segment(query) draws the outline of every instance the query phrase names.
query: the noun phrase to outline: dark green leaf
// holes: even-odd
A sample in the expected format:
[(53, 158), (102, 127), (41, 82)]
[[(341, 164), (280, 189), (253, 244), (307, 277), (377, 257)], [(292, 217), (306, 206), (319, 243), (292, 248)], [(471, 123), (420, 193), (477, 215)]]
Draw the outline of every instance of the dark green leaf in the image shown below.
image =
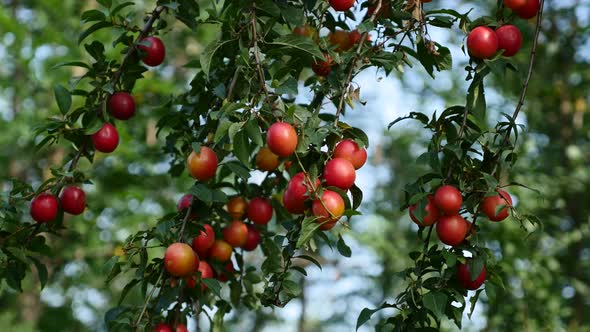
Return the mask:
[(87, 29), (83, 31), (80, 35), (78, 39), (78, 44), (79, 44), (86, 38), (94, 32), (101, 29), (109, 27), (112, 27), (112, 23), (104, 21), (102, 21), (94, 24)]
[(221, 285), (218, 280), (211, 278), (206, 278), (202, 279), (202, 281), (208, 289), (210, 289), (217, 297), (221, 298), (220, 289), (221, 291)]
[(275, 45), (285, 46), (284, 47), (297, 49), (306, 52), (315, 57), (319, 59), (324, 59), (324, 54), (314, 42), (312, 38), (291, 34), (276, 39), (268, 44)]
[(59, 108), (61, 113), (65, 115), (69, 110), (71, 106), (72, 100), (70, 92), (64, 87), (63, 86), (58, 84), (54, 86), (54, 94)]
[(352, 253), (350, 248), (345, 242), (341, 235), (340, 234), (338, 235), (337, 248), (340, 254), (346, 257), (351, 257), (351, 255)]
[(207, 46), (203, 52), (200, 57), (201, 67), (203, 71), (207, 77), (209, 76), (210, 68), (212, 60), (216, 52), (225, 44), (234, 40), (225, 40), (221, 41), (215, 40)]
[(446, 309), (448, 296), (444, 293), (432, 291), (423, 296), (423, 300), (424, 306), (431, 311), (432, 311), (437, 318), (440, 319), (442, 318)]

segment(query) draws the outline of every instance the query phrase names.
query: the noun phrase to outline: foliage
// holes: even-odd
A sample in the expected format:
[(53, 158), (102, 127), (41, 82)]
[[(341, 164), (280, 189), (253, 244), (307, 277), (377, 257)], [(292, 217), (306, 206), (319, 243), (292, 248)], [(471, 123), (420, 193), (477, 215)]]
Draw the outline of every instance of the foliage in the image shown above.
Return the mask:
[[(36, 129), (38, 149), (65, 141), (73, 148), (64, 166), (51, 169), (51, 177), (36, 187), (15, 179), (2, 207), (2, 277), (11, 288), (22, 292), (22, 282), (30, 265), (35, 265), (41, 286), (45, 285), (49, 274), (42, 260), (52, 251), (46, 244), (47, 233), (58, 237), (64, 230), (64, 213), (61, 209), (56, 220), (49, 224), (21, 223), (26, 202), (44, 191), (57, 195), (66, 184), (92, 183), (91, 172), (78, 169), (82, 159), (92, 163), (98, 158), (90, 137), (113, 119), (106, 104), (110, 95), (117, 91), (132, 91), (150, 72), (141, 64), (143, 36), (164, 34), (176, 19), (192, 30), (202, 25), (215, 25), (219, 35), (204, 49), (199, 61), (190, 61), (185, 67), (196, 69), (186, 92), (174, 94), (158, 108), (157, 134), (166, 141), (162, 151), (169, 159), (171, 176), (182, 177), (188, 155), (206, 146), (214, 150), (220, 162), (213, 180), (198, 180), (186, 191), (194, 197), (188, 209), (166, 214), (152, 224), (127, 238), (120, 254), (110, 259), (105, 268), (107, 282), (117, 281), (122, 273), (129, 277), (122, 289), (118, 306), (108, 311), (104, 318), (109, 330), (149, 329), (164, 320), (174, 325), (207, 307), (216, 309), (210, 324), (222, 329), (223, 317), (235, 307), (283, 306), (301, 294), (300, 281), (308, 273), (293, 261), (303, 259), (321, 267), (314, 253), (319, 244), (335, 247), (346, 258), (352, 254), (339, 231), (321, 232), (318, 216), (308, 211), (303, 217), (289, 214), (279, 199), (290, 178), (301, 171), (310, 183), (322, 178), (325, 163), (331, 159), (336, 143), (348, 137), (364, 148), (370, 146), (366, 133), (341, 121), (340, 116), (360, 102), (359, 91), (350, 84), (357, 73), (373, 65), (388, 73), (412, 64), (408, 56), (415, 58), (429, 75), (452, 68), (450, 49), (430, 39), (427, 26), (451, 29), (456, 23), (464, 33), (479, 25), (510, 20), (509, 11), (500, 5), (495, 16), (471, 20), (468, 14), (446, 9), (425, 11), (419, 1), (376, 1), (359, 7), (376, 6), (357, 28), (362, 40), (347, 52), (329, 44), (329, 38), (300, 36), (291, 32), (296, 27), (306, 25), (316, 30), (344, 28), (351, 31), (352, 11), (341, 14), (331, 11), (327, 1), (232, 1), (204, 4), (193, 1), (159, 1), (139, 25), (134, 18), (133, 4), (102, 0), (99, 8), (87, 10), (81, 15), (85, 28), (77, 39), (92, 61), (73, 61), (57, 65), (81, 67), (84, 73), (67, 84), (52, 87), (60, 115), (52, 117)], [(501, 52), (489, 60), (473, 60), (466, 68), (469, 82), (465, 105), (452, 106), (432, 117), (417, 111), (406, 117), (417, 120), (432, 134), (427, 151), (416, 159), (427, 170), (405, 188), (405, 207), (417, 204), (417, 218), (422, 220), (428, 194), (443, 184), (452, 184), (462, 191), (465, 203), (462, 214), (471, 216), (476, 231), (482, 199), (511, 184), (501, 185), (501, 179), (517, 162), (515, 146), (520, 131), (516, 121), (522, 102), (492, 129), (486, 125), (485, 76), (515, 67)], [(493, 300), (495, 287), (503, 288), (501, 269), (477, 231), (466, 241), (452, 249), (430, 244), (434, 226), (418, 231), (423, 243), (423, 251), (409, 253), (414, 265), (400, 273), (409, 286), (390, 304), (360, 312), (357, 328), (382, 308), (396, 308), (400, 312), (385, 321), (397, 330), (438, 329), (443, 316), (449, 317), (460, 327), (467, 292), (455, 281), (456, 262), (465, 262), (464, 251), (471, 252), (471, 277), (477, 276), (485, 265), (490, 283), (485, 286), (487, 298)], [(189, 242), (209, 223), (219, 238), (231, 218), (225, 206), (230, 197), (271, 197), (276, 223), (261, 227), (263, 262), (258, 266), (246, 265), (243, 250), (234, 249), (237, 272), (229, 275), (228, 288), (214, 278), (203, 278), (205, 288), (188, 286), (188, 280), (170, 278), (164, 267), (161, 250), (176, 242)], [(271, 124), (281, 121), (291, 124), (298, 130), (298, 143), (294, 154), (282, 159), (278, 170), (266, 173), (258, 184), (252, 181), (256, 155), (265, 144), (264, 136)], [(354, 185), (349, 191), (333, 187), (308, 188), (307, 207), (327, 189), (337, 192), (345, 202), (347, 220), (356, 215), (364, 194)], [(307, 68), (325, 59), (332, 59), (329, 75), (311, 75)], [(534, 215), (508, 208), (523, 227), (540, 223)], [(138, 287), (144, 304), (127, 304), (124, 297)], [(210, 260), (218, 277), (228, 273), (226, 265)], [(305, 88), (314, 94), (305, 102), (296, 98)], [(95, 37), (108, 30), (111, 41), (105, 44)], [(481, 290), (470, 301), (471, 312)], [(375, 41), (364, 42), (370, 31)], [(523, 84), (525, 92), (531, 71)], [(349, 226), (343, 220), (341, 229)]]

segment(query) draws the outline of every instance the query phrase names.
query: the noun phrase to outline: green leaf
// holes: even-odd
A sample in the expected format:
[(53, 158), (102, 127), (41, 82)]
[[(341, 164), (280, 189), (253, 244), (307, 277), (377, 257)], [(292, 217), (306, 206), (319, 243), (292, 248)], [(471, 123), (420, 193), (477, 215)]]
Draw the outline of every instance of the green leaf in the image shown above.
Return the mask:
[(82, 23), (85, 23), (95, 21), (104, 21), (106, 20), (106, 16), (102, 11), (94, 9), (83, 12), (81, 17)]
[(448, 296), (444, 293), (432, 291), (423, 296), (423, 303), (426, 308), (433, 312), (435, 316), (439, 319), (443, 317), (446, 308)]
[(352, 196), (353, 205), (352, 203), (352, 209), (355, 210), (359, 207), (362, 202), (363, 198), (363, 193), (360, 188), (359, 188), (355, 185), (353, 185), (350, 189)]
[(111, 27), (113, 26), (111, 22), (101, 21), (94, 24), (87, 29), (83, 31), (80, 35), (78, 39), (78, 44), (80, 44), (83, 40), (96, 31), (104, 28)]
[(28, 260), (23, 249), (15, 247), (8, 247), (4, 250), (6, 250), (11, 254), (17, 259), (23, 263), (23, 264), (28, 265)]
[(233, 149), (233, 153), (244, 165), (249, 166), (250, 164), (250, 150), (248, 144), (248, 139), (246, 131), (240, 131), (234, 136)]
[(213, 201), (213, 193), (211, 189), (205, 185), (201, 183), (197, 183), (192, 187), (188, 190), (188, 193), (192, 194), (200, 200), (206, 203), (214, 202)]
[(64, 87), (63, 86), (58, 84), (54, 86), (54, 94), (59, 107), (60, 111), (63, 115), (67, 114), (71, 106), (72, 100), (70, 92)]
[(480, 289), (476, 291), (475, 295), (470, 298), (470, 304), (471, 302), (470, 310), (468, 316), (470, 320), (474, 311), (475, 307), (476, 304), (480, 295), (483, 290), (484, 289)]
[(109, 8), (112, 6), (112, 0), (97, 0), (97, 2), (104, 6), (104, 7)]
[(400, 117), (396, 119), (388, 125), (388, 130), (394, 125), (399, 122), (403, 120), (410, 119), (415, 119), (419, 121), (425, 125), (428, 125), (429, 121), (429, 117), (426, 115), (422, 113), (418, 112), (411, 112), (408, 116)]
[(219, 124), (217, 127), (214, 137), (214, 141), (217, 145), (222, 138), (224, 138), (228, 131), (228, 130), (232, 124), (232, 122), (225, 118), (221, 120), (220, 120)]
[(271, 45), (277, 45), (282, 46), (288, 48), (292, 48), (300, 50), (305, 52), (319, 59), (324, 59), (324, 54), (315, 43), (312, 38), (291, 34), (275, 39), (274, 41), (269, 43)]
[(352, 251), (351, 253), (351, 248), (347, 245), (341, 235), (341, 234), (338, 235), (337, 248), (340, 254), (346, 257), (351, 257)]
[(283, 281), (283, 287), (286, 293), (292, 296), (292, 297), (296, 297), (300, 295), (301, 291), (301, 288), (298, 283), (288, 279)]
[(110, 11), (110, 15), (113, 16), (114, 16), (120, 11), (126, 7), (133, 5), (135, 4), (132, 2), (126, 2), (118, 5)]
[(250, 170), (246, 167), (244, 166), (240, 163), (236, 161), (231, 161), (224, 164), (232, 171), (232, 172), (240, 177), (245, 180), (248, 180), (250, 176)]
[(278, 94), (284, 94), (297, 95), (298, 93), (298, 81), (290, 75), (280, 86), (276, 88), (275, 92)]
[(307, 276), (307, 271), (306, 273), (305, 269), (299, 266), (291, 266), (290, 269), (294, 270), (300, 273), (304, 276)]
[(217, 297), (221, 298), (220, 289), (221, 291), (221, 285), (218, 280), (211, 278), (206, 278), (202, 279), (202, 281), (208, 289), (210, 289)]
[(260, 146), (264, 145), (261, 132), (260, 127), (255, 119), (252, 119), (246, 123), (245, 127), (246, 133), (247, 131), (248, 136), (256, 146)]
[(37, 259), (33, 257), (29, 256), (29, 259), (33, 262), (36, 267), (38, 274), (39, 280), (41, 284), (41, 289), (43, 289), (47, 282), (48, 278), (48, 272), (46, 266)]
[(361, 140), (364, 145), (367, 149), (369, 146), (369, 139), (365, 132), (358, 128), (352, 127), (346, 131), (347, 133), (348, 134), (355, 138)]
[(118, 306), (120, 306), (126, 296), (131, 289), (141, 281), (140, 279), (134, 279), (127, 284), (126, 284), (121, 292), (120, 298), (119, 299)]
[(482, 271), (484, 267), (484, 263), (482, 257), (481, 259), (480, 255), (469, 260), (469, 269), (471, 281), (472, 281), (476, 280)]
[(467, 107), (470, 113), (474, 115), (478, 125), (485, 128), (487, 122), (486, 115), (486, 104), (484, 88), (483, 81), (483, 76), (477, 73), (475, 77), (468, 90), (467, 101)]
[(210, 68), (212, 60), (216, 52), (224, 45), (229, 42), (231, 42), (234, 40), (227, 40), (221, 41), (215, 40), (207, 46), (203, 52), (200, 57), (201, 68), (207, 77), (209, 76)]
[(114, 256), (105, 263), (103, 267), (103, 274), (108, 276), (107, 277), (105, 281), (105, 284), (107, 284), (115, 278), (121, 271), (121, 263), (117, 262), (119, 261), (119, 257), (118, 256)]
[(315, 232), (321, 225), (321, 223), (317, 222), (316, 221), (317, 217), (309, 217), (304, 219), (302, 223), (302, 227), (299, 239), (297, 241), (296, 247), (299, 248), (303, 246), (305, 244), (309, 242), (309, 241), (313, 236)]
[(300, 255), (293, 258), (296, 258), (303, 259), (313, 263), (314, 264), (321, 270), (322, 270), (322, 267), (320, 263), (314, 258), (308, 255)]
[(383, 309), (393, 307), (393, 305), (386, 303), (384, 303), (379, 307), (375, 309), (364, 308), (359, 315), (358, 319), (357, 317), (356, 330), (357, 330), (370, 319), (373, 314)]
[(67, 62), (62, 62), (57, 64), (52, 67), (51, 66), (51, 70), (66, 66), (79, 67), (90, 69), (90, 66), (87, 64), (83, 62), (79, 61), (69, 61)]

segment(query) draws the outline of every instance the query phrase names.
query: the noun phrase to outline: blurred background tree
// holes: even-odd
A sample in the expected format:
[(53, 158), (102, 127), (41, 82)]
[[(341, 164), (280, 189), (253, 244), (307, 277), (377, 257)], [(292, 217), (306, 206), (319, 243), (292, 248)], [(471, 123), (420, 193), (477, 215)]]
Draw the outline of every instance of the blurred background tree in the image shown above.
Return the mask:
[[(528, 238), (513, 219), (498, 224), (480, 223), (480, 230), (496, 240), (488, 243), (502, 263), (506, 290), (497, 289), (494, 301), (485, 298), (465, 329), (495, 331), (586, 331), (590, 329), (590, 215), (589, 125), (584, 121), (588, 111), (590, 76), (588, 34), (590, 27), (590, 0), (546, 2), (544, 22), (533, 77), (521, 121), (528, 127), (521, 142), (518, 166), (502, 184), (517, 182), (539, 190), (542, 194), (516, 186), (508, 188), (520, 210), (532, 212), (541, 218), (544, 226)], [(102, 159), (92, 170), (95, 184), (85, 186), (90, 207), (81, 218), (65, 222), (69, 225), (59, 242), (50, 240), (49, 283), (41, 293), (31, 278), (21, 294), (0, 285), (0, 325), (8, 331), (104, 331), (103, 313), (117, 301), (122, 283), (105, 288), (103, 265), (112, 255), (122, 252), (118, 245), (132, 232), (145, 228), (173, 206), (191, 182), (183, 177), (174, 179), (167, 175), (169, 161), (160, 151), (165, 142), (155, 136), (155, 120), (161, 115), (157, 105), (164, 104), (169, 96), (183, 90), (193, 73), (190, 65), (216, 33), (213, 26), (203, 26), (195, 32), (171, 26), (164, 38), (169, 53), (164, 67), (145, 73), (155, 79), (141, 80), (135, 88), (138, 118), (120, 129), (122, 143), (117, 154)], [(238, 309), (227, 317), (230, 330), (269, 331), (352, 331), (361, 308), (392, 300), (402, 286), (395, 273), (408, 266), (408, 253), (420, 244), (406, 210), (400, 211), (404, 185), (422, 172), (414, 160), (422, 153), (424, 139), (412, 125), (396, 126), (384, 133), (383, 123), (364, 115), (391, 111), (382, 101), (388, 101), (375, 72), (362, 75), (362, 96), (369, 101), (366, 107), (359, 105), (347, 118), (373, 134), (372, 165), (360, 174), (368, 188), (373, 188), (371, 203), (363, 207), (366, 217), (356, 220), (347, 240), (353, 239), (353, 258), (342, 260), (325, 248), (327, 260), (322, 271), (310, 266), (303, 298), (280, 310), (266, 309), (256, 313)], [(58, 145), (37, 152), (32, 127), (57, 112), (51, 88), (57, 83), (66, 85), (70, 77), (79, 75), (75, 69), (51, 69), (58, 63), (84, 57), (76, 41), (81, 30), (80, 13), (97, 5), (94, 1), (54, 0), (38, 1), (0, 0), (0, 127), (0, 175), (2, 192), (8, 191), (9, 176), (37, 185), (50, 174), (50, 166), (61, 164), (65, 151)], [(460, 70), (466, 63), (459, 49), (463, 34), (437, 36), (434, 28), (433, 37), (451, 40), (456, 45), (454, 71), (433, 83), (427, 76), (405, 75), (385, 79), (387, 89), (400, 88), (398, 95), (409, 98), (401, 104), (433, 111), (456, 103), (465, 89)], [(489, 111), (491, 122), (515, 107), (528, 52), (521, 52), (520, 72), (494, 75), (495, 89), (487, 91), (489, 102), (498, 112)], [(155, 1), (137, 1), (134, 20), (139, 20)], [(441, 1), (440, 7), (470, 9), (472, 2)], [(530, 48), (532, 25), (522, 22), (526, 48)], [(480, 1), (478, 11), (496, 5), (496, 1)], [(399, 108), (391, 118), (411, 111)]]

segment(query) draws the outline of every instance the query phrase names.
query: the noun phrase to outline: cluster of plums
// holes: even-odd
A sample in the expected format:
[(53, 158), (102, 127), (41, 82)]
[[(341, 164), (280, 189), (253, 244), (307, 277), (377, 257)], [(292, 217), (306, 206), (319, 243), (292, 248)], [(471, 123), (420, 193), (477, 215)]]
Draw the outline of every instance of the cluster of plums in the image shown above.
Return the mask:
[[(85, 210), (85, 194), (83, 190), (76, 186), (68, 186), (62, 190), (59, 200), (53, 195), (45, 192), (38, 195), (31, 201), (30, 209), (30, 213), (33, 219), (39, 223), (44, 223), (49, 222), (55, 219), (58, 213), (58, 208), (59, 202), (64, 211), (73, 215), (79, 215)], [(120, 120), (126, 120), (132, 117), (135, 112), (135, 104), (132, 96), (126, 92), (116, 92), (108, 99), (108, 106), (113, 117)], [(119, 143), (119, 136), (115, 127), (111, 124), (107, 122), (91, 137), (96, 150), (106, 153), (114, 152)], [(143, 39), (138, 47), (146, 53), (142, 60), (147, 66), (157, 66), (163, 62), (165, 55), (165, 47), (162, 41), (156, 37), (151, 36)]]
[[(119, 91), (110, 96), (107, 103), (109, 111), (114, 118), (120, 120), (129, 120), (135, 113), (136, 109), (134, 100), (132, 96), (129, 92)], [(111, 153), (116, 149), (119, 143), (119, 135), (117, 129), (111, 123), (107, 122), (92, 136), (92, 141), (96, 150), (105, 153)], [(139, 49), (145, 52), (145, 55), (142, 59), (143, 63), (149, 66), (157, 66), (161, 64), (165, 57), (165, 47), (163, 43), (158, 37), (153, 36), (149, 36), (142, 39), (138, 46)]]
[(53, 195), (47, 192), (39, 194), (31, 201), (30, 208), (30, 216), (38, 223), (45, 223), (53, 221), (57, 216), (60, 203), (64, 212), (74, 215), (80, 215), (85, 209), (86, 203), (85, 192), (80, 187), (74, 186), (67, 186), (62, 191), (59, 199)]
[[(192, 288), (196, 287), (196, 271), (200, 272), (201, 279), (210, 278), (216, 278), (221, 281), (229, 280), (228, 274), (234, 273), (235, 269), (231, 261), (233, 249), (238, 247), (248, 251), (254, 251), (262, 239), (256, 225), (265, 225), (272, 219), (273, 209), (268, 200), (261, 198), (254, 198), (248, 203), (243, 197), (237, 196), (229, 200), (226, 207), (228, 212), (232, 219), (222, 231), (218, 235), (210, 224), (203, 224), (203, 230), (192, 241), (191, 245), (179, 242), (171, 244), (165, 252), (164, 263), (169, 274), (175, 277), (185, 278), (187, 287)], [(177, 207), (179, 212), (185, 212), (192, 203), (193, 198), (191, 194), (186, 194), (179, 200)], [(211, 265), (207, 261), (218, 261), (223, 264), (224, 270), (216, 274)], [(253, 224), (247, 224), (243, 221), (247, 217)], [(193, 213), (189, 218), (196, 219), (197, 215)], [(206, 287), (202, 282), (201, 286), (204, 291)]]
[[(503, 55), (509, 57), (513, 56), (518, 53), (522, 45), (522, 34), (518, 27), (508, 24), (499, 27), (495, 31), (486, 26), (478, 26), (469, 33), (467, 40), (467, 47), (471, 56), (480, 59), (487, 59), (493, 57), (498, 50), (503, 50)], [(504, 0), (504, 5), (508, 8), (512, 9), (519, 17), (526, 19), (534, 17), (538, 12), (540, 8), (540, 0)]]
[[(362, 34), (356, 29), (351, 31), (339, 30), (338, 29), (329, 33), (327, 38), (330, 44), (334, 47), (334, 51), (339, 52), (344, 52), (348, 51), (361, 42)], [(325, 77), (329, 75), (335, 63), (333, 57), (326, 53), (324, 55), (324, 59), (319, 61), (314, 61), (311, 65), (313, 72), (320, 77)], [(293, 29), (293, 34), (311, 38), (317, 43), (319, 38), (316, 29), (307, 25), (297, 27)], [(348, 11), (354, 4), (356, 0), (330, 0), (330, 4), (333, 9), (337, 11)], [(370, 38), (367, 34), (365, 41), (370, 41)]]
[[(221, 281), (227, 281), (235, 269), (231, 260), (234, 248), (241, 248), (247, 251), (255, 251), (261, 240), (261, 234), (259, 229), (271, 221), (274, 210), (268, 198), (258, 197), (247, 200), (239, 195), (231, 198), (225, 207), (231, 218), (217, 234), (211, 224), (203, 224), (203, 230), (192, 241), (191, 245), (179, 242), (171, 244), (167, 249), (164, 256), (164, 265), (168, 273), (175, 278), (184, 278), (187, 287), (195, 288), (198, 274), (201, 279), (216, 278)], [(286, 210), (292, 214), (302, 214), (307, 213), (314, 217), (321, 230), (328, 230), (334, 227), (345, 211), (344, 201), (339, 193), (326, 189), (319, 193), (322, 182), (318, 178), (313, 185), (307, 173), (299, 172), (292, 177), (288, 183), (282, 198), (282, 203)], [(367, 157), (366, 150), (349, 138), (338, 143), (334, 149), (332, 158), (324, 165), (322, 178), (325, 187), (333, 186), (346, 191), (353, 186), (356, 176), (356, 170), (365, 164)], [(257, 168), (264, 171), (275, 171), (283, 159), (289, 158), (295, 152), (298, 142), (297, 132), (291, 124), (284, 122), (276, 122), (269, 127), (266, 137), (266, 146), (261, 148), (255, 157)], [(200, 181), (207, 181), (215, 176), (218, 164), (218, 159), (214, 150), (206, 146), (201, 146), (199, 152), (192, 151), (187, 160), (187, 167), (190, 175)], [(194, 197), (190, 194), (186, 194), (178, 201), (177, 208), (179, 212), (187, 213), (186, 209), (193, 204)], [(216, 273), (212, 267), (211, 260), (221, 264), (223, 270)], [(188, 218), (198, 219), (197, 214), (193, 213)], [(286, 168), (291, 167), (288, 159), (285, 163)], [(202, 291), (206, 289), (206, 285), (201, 282)]]
[[(434, 194), (427, 197), (428, 201), (424, 208), (424, 216), (421, 221), (415, 214), (417, 208), (416, 204), (409, 206), (409, 214), (412, 220), (421, 227), (436, 225), (436, 230), (439, 240), (445, 244), (452, 246), (460, 245), (472, 233), (472, 223), (464, 219), (459, 213), (463, 203), (462, 193), (456, 188), (450, 185), (444, 185), (437, 189)], [(480, 203), (479, 210), (488, 217), (491, 221), (498, 222), (507, 218), (509, 214), (509, 209), (512, 205), (512, 197), (505, 191), (498, 188), (496, 195), (484, 197)], [(463, 286), (468, 289), (475, 289), (479, 288), (485, 279), (485, 266), (478, 278), (474, 281), (469, 279), (469, 268), (464, 268), (459, 265), (458, 272), (458, 279)], [(463, 282), (465, 276), (464, 269), (467, 269), (467, 274), (468, 282)], [(482, 281), (477, 285), (478, 280)]]

